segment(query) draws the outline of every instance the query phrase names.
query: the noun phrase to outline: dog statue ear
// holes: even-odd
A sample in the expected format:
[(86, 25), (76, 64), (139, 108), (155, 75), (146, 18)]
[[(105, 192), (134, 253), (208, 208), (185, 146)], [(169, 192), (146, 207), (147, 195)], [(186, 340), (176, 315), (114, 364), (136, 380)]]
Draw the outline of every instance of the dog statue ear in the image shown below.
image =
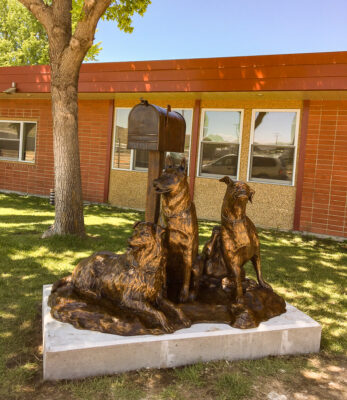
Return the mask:
[(187, 162), (185, 157), (183, 157), (180, 164), (180, 169), (184, 171), (186, 174), (187, 170)]
[(169, 153), (166, 157), (165, 162), (165, 169), (169, 168), (173, 168), (174, 166), (174, 161), (170, 154)]
[(136, 229), (138, 225), (142, 223), (144, 221), (138, 221), (133, 224), (133, 229)]
[(227, 184), (227, 185), (232, 184), (234, 183), (232, 179), (228, 176), (224, 176), (224, 177), (218, 180), (221, 182), (223, 182)]
[(250, 202), (251, 203), (252, 203), (253, 197), (255, 193), (255, 190), (251, 189), (250, 188), (250, 193), (248, 197), (248, 198)]

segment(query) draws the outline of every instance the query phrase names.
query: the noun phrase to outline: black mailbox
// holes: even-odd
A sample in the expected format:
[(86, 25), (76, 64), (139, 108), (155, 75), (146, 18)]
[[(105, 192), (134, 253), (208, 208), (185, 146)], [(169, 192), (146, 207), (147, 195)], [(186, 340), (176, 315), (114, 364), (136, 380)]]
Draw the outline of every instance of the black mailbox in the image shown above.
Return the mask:
[(154, 150), (164, 152), (184, 152), (186, 124), (183, 116), (177, 112), (172, 111), (170, 106), (166, 109), (149, 103), (145, 100), (141, 100), (141, 103), (133, 107), (129, 114), (128, 121), (128, 141), (127, 148), (131, 149)]

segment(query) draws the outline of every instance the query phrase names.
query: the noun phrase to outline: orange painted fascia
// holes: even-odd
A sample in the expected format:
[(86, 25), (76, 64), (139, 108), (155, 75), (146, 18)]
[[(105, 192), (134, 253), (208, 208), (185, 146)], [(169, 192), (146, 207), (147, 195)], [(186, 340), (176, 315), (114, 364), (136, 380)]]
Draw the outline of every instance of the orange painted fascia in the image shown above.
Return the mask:
[[(317, 53), (259, 56), (172, 60), (145, 61), (131, 62), (83, 64), (80, 73), (79, 89), (80, 93), (111, 93), (120, 92), (125, 93), (148, 92), (203, 92), (270, 91), (347, 90), (347, 52), (336, 52), (332, 53)], [(8, 88), (12, 82), (16, 82), (19, 93), (48, 93), (50, 89), (50, 66), (38, 66), (4, 67), (0, 68), (0, 92)]]

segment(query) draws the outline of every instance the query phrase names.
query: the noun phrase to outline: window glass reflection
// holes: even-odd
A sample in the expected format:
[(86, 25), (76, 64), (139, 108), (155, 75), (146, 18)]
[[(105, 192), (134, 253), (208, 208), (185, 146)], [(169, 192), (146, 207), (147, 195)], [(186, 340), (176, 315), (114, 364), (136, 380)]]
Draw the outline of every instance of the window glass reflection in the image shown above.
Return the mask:
[(206, 176), (211, 175), (230, 175), (236, 177), (238, 173), (238, 162), (240, 135), (241, 117), (241, 111), (205, 111), (204, 116), (202, 136), (203, 136), (200, 146), (200, 175)]
[(143, 150), (137, 149), (135, 150), (134, 151), (134, 165), (135, 169), (143, 170), (148, 168), (149, 153), (148, 150)]
[(128, 118), (131, 108), (125, 109), (116, 109), (116, 120), (115, 135), (114, 152), (113, 167), (123, 169), (130, 169), (131, 151), (127, 149), (128, 127)]
[(19, 158), (20, 134), (20, 123), (6, 122), (0, 122), (0, 157), (18, 160)]
[(275, 145), (294, 145), (296, 128), (296, 112), (257, 112), (255, 116), (254, 127), (254, 137), (253, 142), (254, 144)]
[(204, 116), (203, 135), (203, 141), (224, 142), (232, 142), (239, 143), (240, 128), (240, 124), (241, 112), (229, 111), (206, 111)]
[(249, 180), (287, 184), (292, 184), (293, 178), (295, 151), (295, 144), (297, 120), (297, 112), (288, 111), (278, 112), (275, 111), (267, 112), (260, 111), (255, 113), (254, 124), (253, 129), (254, 133), (251, 148), (249, 175)]
[(31, 161), (32, 163), (35, 159), (35, 150), (36, 128), (36, 124), (34, 123), (24, 123), (23, 132), (23, 154), (22, 159), (26, 161)]
[(212, 143), (203, 143), (201, 150), (201, 173), (205, 174), (218, 175), (227, 175), (236, 176), (237, 174), (238, 159), (239, 145), (224, 145)]
[(250, 164), (250, 178), (266, 179), (280, 181), (286, 181), (291, 184), (293, 173), (294, 147), (268, 146), (264, 146), (252, 145), (252, 148)]

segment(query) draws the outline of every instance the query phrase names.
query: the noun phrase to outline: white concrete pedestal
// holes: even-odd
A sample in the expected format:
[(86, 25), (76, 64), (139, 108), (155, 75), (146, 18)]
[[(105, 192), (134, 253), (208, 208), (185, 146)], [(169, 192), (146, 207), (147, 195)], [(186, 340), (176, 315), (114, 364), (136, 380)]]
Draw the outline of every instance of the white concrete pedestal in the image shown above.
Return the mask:
[(45, 380), (71, 379), (122, 372), (144, 368), (167, 368), (214, 360), (225, 360), (254, 359), (266, 356), (318, 352), (320, 347), (321, 327), (316, 321), (294, 307), (288, 304), (286, 313), (262, 323), (257, 328), (245, 330), (236, 329), (224, 324), (207, 323), (197, 324), (174, 333), (157, 336), (149, 335), (126, 337), (84, 330), (77, 330), (71, 325), (54, 320), (50, 314), (50, 309), (46, 303), (51, 290), (51, 285), (44, 285), (43, 290), (43, 367)]

